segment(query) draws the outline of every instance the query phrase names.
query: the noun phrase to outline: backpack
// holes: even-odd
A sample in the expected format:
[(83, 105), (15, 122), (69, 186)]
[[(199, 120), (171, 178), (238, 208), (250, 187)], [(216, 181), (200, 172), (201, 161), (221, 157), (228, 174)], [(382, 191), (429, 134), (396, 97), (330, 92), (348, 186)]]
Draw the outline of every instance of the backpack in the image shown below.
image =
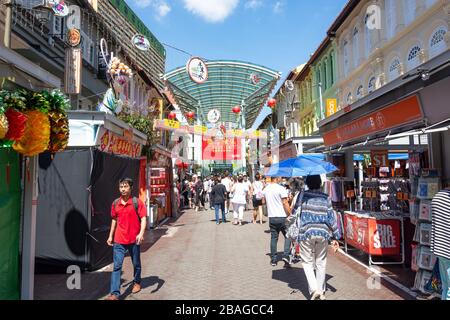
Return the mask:
[[(141, 222), (141, 217), (139, 216), (138, 209), (138, 198), (136, 197), (132, 197), (133, 206), (137, 215), (139, 222), (140, 224)], [(116, 198), (118, 199), (115, 199), (113, 203), (114, 207), (115, 209), (117, 205), (120, 199), (121, 198)]]

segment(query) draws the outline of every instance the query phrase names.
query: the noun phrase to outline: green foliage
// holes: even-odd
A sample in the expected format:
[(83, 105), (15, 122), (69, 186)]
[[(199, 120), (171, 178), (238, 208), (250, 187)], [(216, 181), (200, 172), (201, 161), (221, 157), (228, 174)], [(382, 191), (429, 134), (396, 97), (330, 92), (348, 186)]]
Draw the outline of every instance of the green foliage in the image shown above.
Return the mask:
[(44, 93), (36, 92), (29, 92), (27, 95), (27, 101), (26, 105), (28, 110), (38, 110), (43, 113), (48, 114), (48, 113), (50, 109), (50, 103), (45, 94)]
[(10, 91), (8, 90), (1, 90), (0, 93), (0, 113), (2, 113), (6, 111), (6, 110), (10, 108), (14, 108), (17, 110), (22, 112), (26, 110), (27, 106), (27, 92), (23, 90)]
[(45, 97), (49, 103), (50, 110), (64, 112), (70, 109), (70, 102), (68, 98), (58, 89), (55, 89), (51, 91), (43, 91), (42, 94)]

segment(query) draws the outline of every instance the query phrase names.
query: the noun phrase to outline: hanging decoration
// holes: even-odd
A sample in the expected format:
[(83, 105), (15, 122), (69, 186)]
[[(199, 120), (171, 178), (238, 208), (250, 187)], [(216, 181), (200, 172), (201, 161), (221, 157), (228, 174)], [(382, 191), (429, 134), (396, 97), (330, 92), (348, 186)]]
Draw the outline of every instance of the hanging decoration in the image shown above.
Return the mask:
[(134, 35), (131, 41), (136, 48), (142, 51), (148, 51), (150, 48), (150, 43), (148, 39), (143, 35), (139, 34), (135, 34), (137, 35)]
[(202, 84), (206, 82), (208, 78), (208, 68), (206, 64), (201, 58), (197, 57), (192, 57), (187, 63), (186, 68), (187, 72), (189, 75), (190, 79), (198, 84)]
[(2, 138), (0, 134), (0, 139), (5, 139), (15, 141), (21, 139), (25, 131), (25, 127), (26, 117), (21, 111), (25, 110), (26, 104), (25, 91), (19, 91), (11, 92), (7, 90), (0, 90), (0, 114), (4, 112), (4, 116), (6, 117), (8, 126), (7, 132)]
[(50, 108), (50, 104), (49, 102), (42, 93), (33, 92), (27, 94), (27, 111), (24, 112), (28, 119), (27, 120), (24, 136), (19, 140), (14, 142), (12, 146), (14, 150), (27, 156), (33, 156), (43, 152), (47, 149), (50, 138), (50, 122), (48, 117), (48, 113)]
[(188, 111), (190, 112), (187, 112), (186, 117), (189, 119), (193, 119), (195, 115), (196, 114), (192, 111)]
[(9, 129), (9, 125), (8, 120), (5, 114), (0, 110), (0, 139), (3, 139), (6, 135)]
[(174, 112), (170, 112), (168, 115), (168, 119), (173, 120), (176, 118), (176, 113)]
[(241, 111), (241, 110), (240, 106), (236, 106), (232, 108), (232, 112), (236, 114), (240, 113)]
[(274, 109), (277, 103), (276, 99), (272, 98), (268, 100), (268, 106), (273, 109), (273, 107)]
[(9, 128), (8, 132), (5, 137), (6, 140), (15, 141), (17, 141), (21, 139), (25, 133), (26, 124), (27, 118), (25, 114), (21, 112), (20, 112), (13, 108), (9, 108), (6, 112), (5, 114), (8, 119), (9, 123)]
[(56, 89), (50, 92), (45, 92), (45, 96), (46, 96), (50, 104), (50, 110), (48, 114), (49, 119), (51, 128), (50, 134), (50, 138), (47, 150), (53, 153), (64, 150), (67, 147), (69, 139), (69, 124), (68, 117), (66, 112), (70, 107), (69, 101), (63, 93), (59, 90)]

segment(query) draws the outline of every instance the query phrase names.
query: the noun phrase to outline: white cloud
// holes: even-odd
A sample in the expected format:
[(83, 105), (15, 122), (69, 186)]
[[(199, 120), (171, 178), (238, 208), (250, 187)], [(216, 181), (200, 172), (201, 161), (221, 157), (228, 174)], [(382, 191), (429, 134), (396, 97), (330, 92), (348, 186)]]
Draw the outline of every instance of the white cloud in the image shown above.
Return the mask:
[(151, 5), (152, 4), (152, 0), (134, 0), (135, 5), (140, 8), (145, 8)]
[(171, 8), (167, 3), (163, 2), (162, 2), (157, 5), (157, 13), (159, 18), (163, 18), (164, 17), (171, 11)]
[(234, 10), (237, 6), (240, 0), (184, 0), (185, 8), (192, 13), (201, 17), (208, 22), (214, 23), (223, 22)]
[(277, 1), (274, 6), (273, 9), (274, 12), (278, 14), (283, 12), (284, 7), (284, 3), (281, 1)]
[(248, 0), (245, 5), (245, 8), (256, 9), (262, 6), (262, 4), (263, 4), (261, 0)]

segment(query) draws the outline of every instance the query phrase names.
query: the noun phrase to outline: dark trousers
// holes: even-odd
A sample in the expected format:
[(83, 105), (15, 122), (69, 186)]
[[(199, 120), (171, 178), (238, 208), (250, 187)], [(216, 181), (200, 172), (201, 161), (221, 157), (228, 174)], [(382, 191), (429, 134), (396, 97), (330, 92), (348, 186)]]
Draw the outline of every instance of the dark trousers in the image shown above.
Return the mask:
[(219, 210), (223, 211), (222, 212), (222, 221), (225, 222), (226, 222), (225, 209), (225, 204), (224, 202), (219, 204), (214, 204), (215, 211), (216, 223), (219, 223)]
[(284, 247), (283, 257), (289, 257), (290, 250), (291, 246), (291, 242), (286, 236), (286, 227), (285, 223), (286, 219), (285, 217), (269, 217), (269, 223), (271, 234), (271, 243), (270, 247), (271, 251), (271, 258), (276, 260), (277, 256), (277, 245), (280, 231), (285, 238)]
[(125, 245), (115, 243), (113, 247), (113, 255), (114, 267), (111, 278), (111, 292), (109, 293), (119, 296), (120, 292), (121, 276), (123, 261), (127, 250), (129, 251), (132, 261), (134, 269), (134, 283), (140, 284), (141, 280), (141, 272), (140, 249), (140, 245), (133, 244)]

